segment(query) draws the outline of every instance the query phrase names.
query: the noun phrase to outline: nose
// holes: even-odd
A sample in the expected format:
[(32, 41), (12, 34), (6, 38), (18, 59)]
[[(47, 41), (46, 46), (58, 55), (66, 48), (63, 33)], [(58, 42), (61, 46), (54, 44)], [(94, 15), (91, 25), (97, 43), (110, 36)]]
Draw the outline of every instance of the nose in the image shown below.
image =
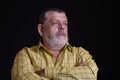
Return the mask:
[(57, 29), (62, 30), (60, 29), (64, 30), (65, 26), (63, 25), (65, 24), (59, 23), (59, 28)]

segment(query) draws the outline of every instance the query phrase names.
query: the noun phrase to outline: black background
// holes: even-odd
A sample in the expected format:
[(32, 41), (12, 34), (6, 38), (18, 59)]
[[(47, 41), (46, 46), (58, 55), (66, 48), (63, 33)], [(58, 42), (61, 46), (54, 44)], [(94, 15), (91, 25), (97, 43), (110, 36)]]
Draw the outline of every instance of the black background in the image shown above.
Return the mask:
[(116, 46), (116, 16), (116, 9), (115, 11), (116, 6), (112, 0), (107, 1), (103, 0), (52, 0), (24, 0), (3, 0), (2, 2), (1, 0), (0, 22), (0, 60), (2, 61), (0, 66), (1, 80), (11, 80), (10, 73), (12, 64), (15, 56), (18, 51), (22, 48), (26, 46), (30, 47), (31, 46), (38, 43), (39, 39), (40, 39), (39, 35), (37, 31), (37, 27), (38, 19), (40, 12), (44, 9), (56, 7), (65, 10), (68, 16), (69, 24), (69, 43), (72, 45), (77, 46), (81, 46), (88, 50), (93, 56), (99, 68), (98, 76), (98, 80), (116, 80), (114, 79), (118, 77), (116, 72), (120, 69), (118, 68), (119, 62), (119, 61), (117, 57)]

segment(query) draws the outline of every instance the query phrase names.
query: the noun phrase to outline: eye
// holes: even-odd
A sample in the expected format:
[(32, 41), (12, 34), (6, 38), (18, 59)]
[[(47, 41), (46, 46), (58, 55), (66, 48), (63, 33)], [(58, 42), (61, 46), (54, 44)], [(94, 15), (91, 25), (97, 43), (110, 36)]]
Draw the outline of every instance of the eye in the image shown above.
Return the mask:
[(67, 24), (69, 23), (64, 23), (65, 26), (69, 25)]
[(59, 25), (59, 22), (52, 22), (52, 25)]

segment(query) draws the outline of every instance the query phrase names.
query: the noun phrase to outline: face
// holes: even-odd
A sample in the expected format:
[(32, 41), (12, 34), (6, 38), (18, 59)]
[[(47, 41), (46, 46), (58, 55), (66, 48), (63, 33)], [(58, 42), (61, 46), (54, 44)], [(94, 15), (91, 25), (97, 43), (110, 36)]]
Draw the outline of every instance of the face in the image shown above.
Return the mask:
[(47, 41), (48, 42), (52, 45), (59, 45), (64, 46), (68, 41), (68, 32), (67, 34), (68, 26), (67, 18), (65, 14), (65, 13), (51, 12), (47, 12), (46, 15), (46, 19), (43, 25), (43, 27), (42, 31), (43, 29), (42, 34), (43, 40)]

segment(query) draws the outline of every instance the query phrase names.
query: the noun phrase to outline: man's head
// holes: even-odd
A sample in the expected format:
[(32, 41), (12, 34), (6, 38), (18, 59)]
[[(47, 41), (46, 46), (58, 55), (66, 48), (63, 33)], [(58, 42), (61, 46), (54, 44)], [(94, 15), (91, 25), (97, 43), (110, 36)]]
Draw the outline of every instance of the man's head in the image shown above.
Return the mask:
[(51, 46), (49, 47), (53, 47), (55, 48), (56, 46), (56, 49), (60, 49), (64, 47), (64, 46), (68, 41), (68, 23), (66, 13), (62, 10), (58, 9), (54, 8), (56, 9), (51, 9), (47, 10), (40, 15), (40, 17), (38, 27), (39, 34), (41, 35), (43, 40), (43, 43), (46, 47)]

